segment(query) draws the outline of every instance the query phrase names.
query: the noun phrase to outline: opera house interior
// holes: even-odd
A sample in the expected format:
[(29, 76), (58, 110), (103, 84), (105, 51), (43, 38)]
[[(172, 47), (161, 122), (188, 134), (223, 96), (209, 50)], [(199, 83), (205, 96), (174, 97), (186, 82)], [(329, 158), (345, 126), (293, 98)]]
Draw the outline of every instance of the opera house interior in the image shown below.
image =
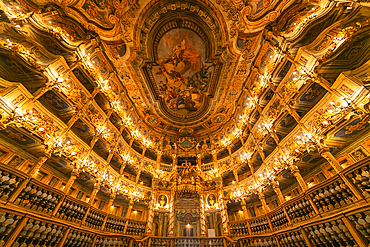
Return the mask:
[(370, 0), (0, 0), (0, 247), (322, 247), (370, 247)]

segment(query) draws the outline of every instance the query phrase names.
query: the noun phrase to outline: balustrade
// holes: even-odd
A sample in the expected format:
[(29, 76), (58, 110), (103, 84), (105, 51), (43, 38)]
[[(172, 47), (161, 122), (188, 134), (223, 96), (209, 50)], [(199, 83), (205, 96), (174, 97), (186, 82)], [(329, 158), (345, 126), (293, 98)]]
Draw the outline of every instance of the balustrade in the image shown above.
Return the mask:
[(151, 239), (151, 243), (150, 247), (170, 247), (171, 245), (171, 239), (165, 238), (153, 238)]
[(172, 166), (168, 166), (161, 164), (160, 166), (160, 170), (167, 172), (171, 172), (172, 170)]
[(235, 223), (230, 225), (230, 229), (232, 236), (237, 237), (239, 237), (249, 235), (248, 227), (247, 223)]
[(212, 163), (209, 164), (203, 165), (202, 164), (201, 168), (203, 172), (205, 172), (210, 171), (214, 169), (214, 164)]
[(305, 230), (309, 235), (308, 236), (314, 246), (329, 246), (327, 247), (334, 246), (347, 246), (351, 247), (354, 246), (358, 246), (355, 241), (353, 237), (341, 219), (340, 219), (320, 224), (307, 227)]
[(69, 197), (64, 200), (55, 216), (62, 219), (73, 222), (80, 223), (86, 213), (88, 206), (88, 204), (84, 205), (80, 202), (76, 202), (74, 198), (69, 198)]
[(134, 235), (141, 236), (143, 235), (145, 231), (145, 227), (146, 225), (144, 223), (129, 221), (127, 227), (126, 234), (130, 235)]
[(309, 219), (315, 216), (316, 214), (314, 209), (311, 204), (309, 200), (303, 195), (299, 197), (292, 200), (286, 207), (286, 211), (290, 219), (295, 223)]
[(175, 239), (175, 246), (178, 247), (200, 247), (200, 239), (186, 239), (180, 238), (182, 239)]
[(276, 241), (275, 238), (271, 237), (269, 238), (263, 238), (243, 239), (239, 240), (237, 244), (238, 247), (260, 247), (260, 246), (276, 247), (278, 246)]
[(287, 227), (289, 222), (287, 218), (283, 209), (281, 209), (273, 213), (269, 214), (270, 220), (273, 227), (275, 231), (283, 228)]
[(39, 246), (55, 246), (59, 243), (62, 238), (65, 228), (56, 224), (48, 223), (33, 219), (28, 219), (28, 220), (15, 240), (12, 246), (13, 247)]
[(51, 214), (63, 196), (63, 192), (48, 186), (36, 180), (32, 179), (27, 185), (21, 192), (18, 196), (14, 203), (14, 204), (33, 210), (46, 213)]
[(23, 181), (25, 177), (19, 172), (15, 170), (12, 170), (2, 165), (0, 165), (0, 200), (7, 200), (19, 185), (19, 183)]
[(348, 172), (346, 174), (350, 179), (355, 186), (361, 191), (363, 196), (367, 198), (370, 197), (370, 164), (368, 163), (364, 163), (360, 162), (357, 166), (353, 168)]
[(92, 246), (94, 235), (90, 233), (81, 232), (76, 230), (71, 230), (68, 234), (63, 246), (64, 247), (88, 247)]
[(355, 196), (344, 182), (339, 178), (334, 177), (328, 181), (323, 185), (322, 185), (308, 193), (314, 203), (318, 209), (320, 213), (326, 212), (330, 210), (336, 209), (351, 204), (357, 200)]
[(123, 234), (124, 233), (125, 223), (126, 225), (126, 220), (124, 220), (121, 218), (110, 216), (108, 216), (107, 221), (105, 227), (105, 231), (108, 231), (114, 233), (119, 233)]
[(351, 215), (348, 216), (348, 219), (352, 221), (355, 225), (356, 228), (365, 238), (366, 239), (370, 240), (370, 211), (368, 210), (363, 212), (362, 212)]
[(206, 239), (202, 240), (202, 245), (200, 246), (205, 247), (224, 247), (224, 242), (222, 238), (219, 238), (215, 239), (211, 238), (212, 239)]
[(262, 234), (267, 233), (271, 231), (268, 221), (268, 220), (265, 215), (264, 217), (263, 217), (259, 219), (250, 221), (251, 232), (253, 235), (258, 234)]
[[(365, 239), (370, 239), (370, 209), (354, 213), (343, 213), (347, 216), (319, 222), (315, 224), (311, 221), (301, 230), (294, 229), (274, 236), (258, 238), (250, 235), (265, 234), (271, 232), (268, 216), (274, 231), (288, 228), (290, 218), (293, 223), (300, 223), (321, 214), (337, 209), (351, 211), (347, 206), (352, 205), (358, 200), (350, 183), (341, 179), (346, 176), (365, 197), (369, 197), (370, 182), (369, 177), (369, 164), (363, 163), (350, 169), (344, 170), (343, 174), (337, 175), (322, 183), (310, 189), (305, 193), (285, 203), (280, 207), (265, 215), (249, 220), (251, 232), (248, 231), (248, 225), (247, 221), (231, 223), (230, 228), (233, 237), (246, 237), (239, 240), (245, 246), (277, 246), (277, 242), (282, 246), (307, 246), (307, 240), (314, 246), (357, 246), (356, 241), (361, 236)], [(128, 222), (123, 218), (107, 214), (94, 208), (87, 204), (69, 196), (65, 196), (63, 192), (42, 183), (34, 179), (26, 180), (27, 176), (19, 171), (0, 165), (0, 199), (12, 203), (11, 196), (15, 199), (13, 203), (28, 209), (49, 214), (55, 210), (55, 217), (79, 224), (83, 221), (83, 225), (94, 229), (101, 230), (104, 224), (104, 231), (120, 234), (126, 234), (140, 236), (144, 235), (145, 229), (145, 223), (131, 220)], [(4, 245), (13, 232), (17, 233), (12, 241), (12, 247), (41, 246), (59, 246), (60, 240), (64, 241), (63, 246), (93, 246), (104, 246), (111, 247), (128, 246), (131, 240), (125, 237), (106, 237), (73, 229), (69, 229), (56, 223), (45, 222), (41, 219), (28, 218), (24, 216), (0, 210), (0, 247)], [(170, 246), (172, 241), (178, 246), (196, 247), (205, 246), (225, 246), (225, 239), (221, 238), (180, 238), (176, 239), (164, 238), (150, 238), (151, 246)], [(348, 222), (352, 222), (354, 227), (350, 227)], [(230, 242), (230, 246), (234, 243)]]
[(2, 246), (6, 243), (5, 242), (9, 235), (15, 227), (20, 219), (21, 219), (21, 216), (13, 214), (14, 213), (9, 213), (2, 211), (0, 211), (0, 246)]
[(114, 237), (115, 238), (109, 237), (97, 237), (97, 239), (94, 247), (128, 247), (130, 242), (130, 239), (128, 238), (121, 238), (123, 237), (118, 238)]
[(301, 231), (297, 230), (297, 231), (290, 232), (278, 235), (277, 238), (280, 245), (280, 247), (301, 246), (303, 247), (308, 245), (305, 242), (303, 234)]
[(96, 210), (95, 209), (91, 209), (88, 213), (86, 219), (84, 223), (84, 225), (90, 227), (90, 228), (101, 229), (102, 225), (103, 225), (106, 214), (102, 212), (100, 213)]

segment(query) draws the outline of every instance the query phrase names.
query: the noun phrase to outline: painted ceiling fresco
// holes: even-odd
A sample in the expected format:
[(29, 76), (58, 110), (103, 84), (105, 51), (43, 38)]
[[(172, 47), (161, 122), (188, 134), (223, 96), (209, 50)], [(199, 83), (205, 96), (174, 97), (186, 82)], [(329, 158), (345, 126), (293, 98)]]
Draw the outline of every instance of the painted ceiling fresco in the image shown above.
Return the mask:
[(207, 63), (205, 45), (199, 36), (195, 32), (182, 28), (170, 30), (164, 35), (163, 35), (155, 49), (158, 65), (152, 67), (152, 71), (156, 88), (159, 93), (159, 97), (163, 98), (164, 104), (174, 115), (186, 118), (191, 114), (195, 114), (204, 107), (205, 96), (213, 75), (213, 63)]

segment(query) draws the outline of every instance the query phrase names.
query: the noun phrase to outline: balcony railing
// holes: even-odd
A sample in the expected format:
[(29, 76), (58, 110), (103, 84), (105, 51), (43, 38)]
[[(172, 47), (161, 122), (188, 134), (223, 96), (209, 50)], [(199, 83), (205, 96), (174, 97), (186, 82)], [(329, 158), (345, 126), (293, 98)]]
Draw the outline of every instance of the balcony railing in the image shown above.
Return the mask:
[[(131, 235), (140, 236), (144, 234), (146, 222), (142, 221), (134, 221), (122, 217), (111, 215), (73, 197), (66, 195), (62, 191), (38, 181), (19, 171), (6, 166), (0, 163), (0, 208), (2, 207), (1, 202), (5, 205), (4, 208), (14, 208), (19, 212), (39, 214), (43, 216), (52, 219), (56, 218), (61, 221), (79, 228), (84, 227), (105, 232), (127, 235)], [(5, 219), (11, 216), (11, 221), (16, 221), (17, 217), (12, 214), (4, 214)], [(22, 239), (27, 244), (27, 239)], [(6, 235), (0, 237), (5, 239)]]
[[(137, 241), (126, 234), (140, 237), (144, 235), (146, 222), (132, 220), (112, 215), (97, 209), (86, 203), (67, 195), (61, 191), (40, 182), (19, 171), (0, 164), (0, 246), (12, 247), (27, 246), (118, 246), (136, 245), (142, 247), (157, 246), (200, 246), (233, 246), (235, 242), (227, 237), (211, 238), (173, 238), (147, 237), (142, 240)], [(368, 246), (370, 237), (369, 172), (370, 158), (358, 163), (279, 206), (267, 214), (237, 222), (230, 222), (230, 232), (238, 241), (237, 246)]]
[(226, 237), (203, 238), (197, 237), (172, 237), (174, 238), (166, 237), (148, 237), (137, 241), (141, 247), (231, 247), (235, 246), (235, 241), (232, 240)]

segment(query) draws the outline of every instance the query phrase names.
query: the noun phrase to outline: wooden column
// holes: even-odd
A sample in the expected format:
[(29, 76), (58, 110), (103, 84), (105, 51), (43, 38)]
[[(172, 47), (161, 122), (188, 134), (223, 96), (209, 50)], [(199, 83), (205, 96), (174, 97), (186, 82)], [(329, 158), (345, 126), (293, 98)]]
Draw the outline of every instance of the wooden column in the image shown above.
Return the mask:
[(120, 169), (120, 175), (123, 175), (124, 170), (126, 166), (126, 162), (122, 162)]
[(212, 150), (211, 154), (212, 152), (212, 159), (214, 166), (215, 169), (219, 169), (218, 165), (217, 164), (217, 151), (216, 150)]
[(259, 196), (259, 198), (262, 204), (263, 209), (264, 209), (266, 215), (269, 211), (269, 208), (268, 207), (265, 199), (265, 195), (262, 193), (260, 193)]
[(106, 211), (109, 215), (111, 212), (111, 208), (113, 205), (114, 200), (115, 200), (116, 195), (114, 192), (110, 194), (110, 199), (107, 206)]
[(159, 150), (157, 152), (156, 167), (157, 170), (160, 170), (160, 166), (162, 159), (162, 154), (163, 152)]
[(134, 141), (134, 140), (133, 136), (130, 140), (129, 145), (131, 147)]
[(173, 163), (173, 167), (175, 168), (177, 164), (177, 155), (175, 154), (172, 155)]
[(45, 154), (44, 156), (38, 158), (37, 160), (31, 168), (28, 173), (31, 177), (35, 176), (35, 175), (42, 166), (50, 157), (50, 155), (49, 154)]
[(313, 202), (311, 197), (307, 195), (306, 197), (309, 201), (311, 205), (315, 212), (315, 214), (320, 215), (320, 213), (317, 207), (314, 202)]
[(244, 198), (242, 198), (241, 203), (242, 208), (244, 217), (244, 219), (248, 219), (251, 218), (248, 212)]
[(99, 183), (95, 183), (94, 188), (90, 196), (89, 200), (88, 204), (89, 202), (89, 205), (93, 205), (95, 198), (100, 189), (100, 185)]
[(301, 175), (298, 168), (297, 169), (296, 167), (291, 170), (292, 174), (296, 179), (298, 183), (303, 191), (304, 193), (308, 188), (308, 187)]
[(135, 181), (137, 185), (139, 183), (139, 179), (141, 174), (141, 171), (138, 171), (136, 177)]
[(338, 173), (343, 170), (343, 168), (331, 153), (328, 148), (322, 148), (318, 150), (320, 151), (319, 152), (322, 157), (324, 157), (333, 168), (336, 172), (337, 173)]
[(196, 157), (196, 162), (197, 166), (201, 167), (202, 163), (201, 165), (201, 154), (197, 154)]
[(74, 182), (78, 177), (79, 175), (79, 171), (75, 169), (72, 172), (70, 177), (66, 184), (66, 185), (63, 190), (63, 191), (67, 196), (69, 192), (69, 191), (72, 186)]
[(284, 204), (285, 203), (285, 199), (279, 187), (278, 181), (273, 181), (273, 188), (278, 197), (280, 204)]
[(126, 218), (129, 219), (130, 219), (131, 213), (134, 203), (133, 199), (131, 198), (130, 200), (128, 209), (126, 213)]

